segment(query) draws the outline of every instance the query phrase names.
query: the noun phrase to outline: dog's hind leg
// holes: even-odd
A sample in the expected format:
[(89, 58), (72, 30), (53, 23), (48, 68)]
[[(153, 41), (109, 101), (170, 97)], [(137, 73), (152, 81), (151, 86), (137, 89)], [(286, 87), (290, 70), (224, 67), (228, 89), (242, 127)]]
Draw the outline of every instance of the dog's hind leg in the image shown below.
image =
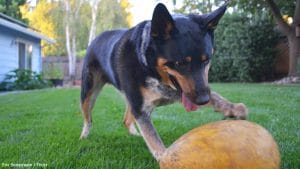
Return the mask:
[(136, 136), (140, 136), (140, 134), (136, 128), (135, 125), (135, 119), (132, 113), (132, 109), (129, 103), (127, 101), (126, 110), (124, 114), (124, 118), (123, 121), (125, 126), (128, 130), (129, 133)]
[(87, 69), (83, 71), (82, 77), (81, 92), (81, 109), (83, 114), (84, 122), (82, 132), (80, 138), (81, 139), (85, 138), (88, 136), (92, 123), (92, 116), (91, 114), (97, 97), (100, 91), (106, 82), (103, 77), (101, 73), (102, 72), (97, 71), (91, 74), (91, 70)]

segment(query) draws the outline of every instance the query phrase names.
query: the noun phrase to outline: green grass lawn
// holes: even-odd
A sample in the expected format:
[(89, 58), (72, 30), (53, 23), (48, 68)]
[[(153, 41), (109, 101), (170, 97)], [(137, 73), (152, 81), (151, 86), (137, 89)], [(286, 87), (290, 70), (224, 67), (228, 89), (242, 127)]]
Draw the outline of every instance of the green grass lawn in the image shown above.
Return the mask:
[[(142, 138), (129, 135), (122, 122), (123, 114), (125, 106), (122, 97), (110, 86), (106, 86), (98, 99), (93, 114), (93, 126), (89, 139), (79, 141), (82, 124), (82, 118), (79, 106), (79, 89), (49, 89), (2, 95), (0, 97), (0, 164), (5, 163), (43, 163), (48, 164), (48, 168), (87, 168), (122, 169), (120, 168), (145, 169), (159, 168), (157, 163), (152, 157)], [(300, 86), (277, 86), (266, 84), (211, 84), (212, 88), (230, 100), (236, 102), (244, 102), (250, 110), (249, 120), (257, 123), (265, 127), (272, 133), (280, 148), (282, 162), (280, 167), (288, 169), (300, 169)], [(221, 120), (223, 115), (214, 112), (209, 108), (205, 108), (193, 113), (186, 113), (180, 103), (168, 106), (157, 108), (153, 115), (154, 124), (166, 145), (169, 145), (186, 132), (198, 126), (209, 122)]]

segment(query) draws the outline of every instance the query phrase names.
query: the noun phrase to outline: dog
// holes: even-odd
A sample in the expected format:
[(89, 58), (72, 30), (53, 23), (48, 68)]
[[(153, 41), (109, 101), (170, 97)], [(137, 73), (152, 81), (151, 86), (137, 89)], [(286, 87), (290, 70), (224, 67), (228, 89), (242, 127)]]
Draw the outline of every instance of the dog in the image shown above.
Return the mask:
[[(166, 148), (155, 129), (151, 120), (151, 113), (155, 107), (173, 103), (177, 101), (181, 101), (186, 111), (195, 111), (199, 106), (208, 105), (214, 107), (215, 111), (223, 112), (225, 117), (233, 117), (239, 119), (245, 119), (247, 115), (247, 107), (242, 103), (235, 104), (228, 101), (215, 92), (211, 92), (208, 86), (208, 73), (213, 52), (214, 42), (214, 30), (227, 7), (226, 3), (210, 14), (199, 15), (195, 14), (185, 15), (171, 15), (167, 9), (163, 4), (159, 3), (155, 8), (153, 13), (152, 20), (142, 22), (130, 29), (123, 29), (108, 31), (96, 37), (88, 48), (84, 61), (82, 72), (81, 97), (81, 108), (84, 119), (83, 129), (80, 138), (87, 138), (91, 127), (92, 121), (91, 113), (97, 97), (103, 86), (108, 83), (112, 85), (126, 96), (127, 107), (124, 117), (124, 122), (130, 133), (137, 135), (140, 132), (148, 147), (155, 159), (159, 160)], [(135, 123), (140, 131), (135, 128)]]

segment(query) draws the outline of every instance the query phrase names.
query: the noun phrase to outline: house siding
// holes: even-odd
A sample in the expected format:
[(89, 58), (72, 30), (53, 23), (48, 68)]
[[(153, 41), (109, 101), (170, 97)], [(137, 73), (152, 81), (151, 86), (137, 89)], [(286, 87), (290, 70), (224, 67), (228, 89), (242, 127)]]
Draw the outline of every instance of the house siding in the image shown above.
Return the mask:
[(40, 73), (42, 71), (41, 60), (41, 53), (40, 51), (41, 49), (39, 44), (35, 44), (34, 46), (33, 44), (32, 59), (32, 70)]
[(2, 81), (7, 73), (12, 70), (17, 69), (19, 66), (18, 45), (19, 44), (15, 41), (18, 40), (23, 41), (32, 45), (32, 59), (31, 63), (32, 63), (31, 69), (37, 72), (41, 72), (42, 69), (41, 64), (41, 54), (40, 39), (29, 36), (23, 33), (18, 32), (14, 30), (12, 30), (0, 25), (0, 81)]

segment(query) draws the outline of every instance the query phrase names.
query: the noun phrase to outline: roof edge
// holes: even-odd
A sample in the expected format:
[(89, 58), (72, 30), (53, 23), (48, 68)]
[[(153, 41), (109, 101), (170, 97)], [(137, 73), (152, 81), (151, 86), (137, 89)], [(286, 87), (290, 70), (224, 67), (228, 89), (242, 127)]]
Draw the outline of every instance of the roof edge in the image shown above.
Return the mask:
[(25, 27), (20, 25), (13, 22), (11, 22), (2, 18), (0, 18), (0, 25), (2, 25), (3, 26), (17, 31), (28, 35), (39, 39), (44, 40), (50, 44), (52, 44), (56, 42), (56, 40), (50, 38), (40, 33), (28, 28), (29, 27)]

